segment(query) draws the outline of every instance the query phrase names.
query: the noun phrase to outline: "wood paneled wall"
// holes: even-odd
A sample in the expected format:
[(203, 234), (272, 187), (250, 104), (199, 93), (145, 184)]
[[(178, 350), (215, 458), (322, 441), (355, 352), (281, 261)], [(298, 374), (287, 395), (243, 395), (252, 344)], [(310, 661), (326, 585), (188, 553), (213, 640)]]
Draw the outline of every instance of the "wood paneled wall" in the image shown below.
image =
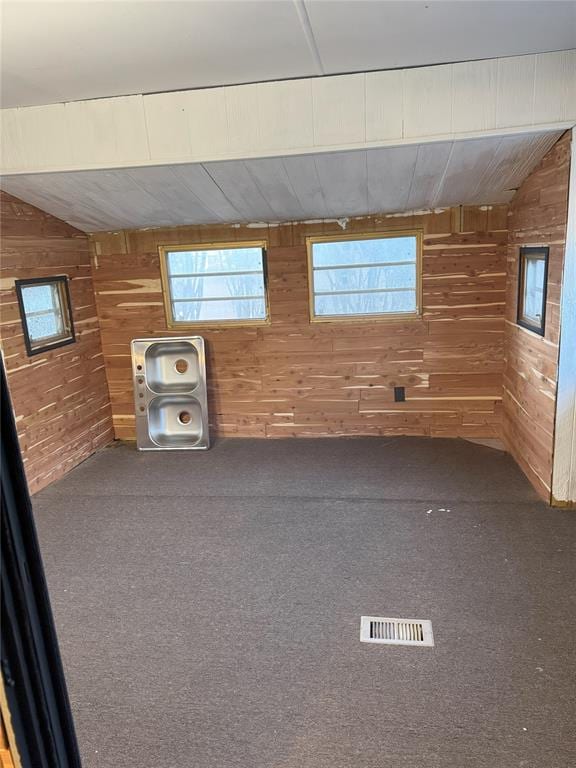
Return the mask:
[[(29, 487), (34, 492), (57, 479), (96, 450), (113, 439), (111, 413), (92, 283), (89, 242), (85, 234), (46, 213), (4, 193), (0, 193), (1, 217), (1, 342)], [(72, 307), (77, 343), (30, 357), (26, 354), (22, 325), (14, 285), (16, 279), (61, 275), (69, 275)]]
[(20, 757), (17, 750), (15, 736), (13, 730), (5, 693), (3, 682), (0, 682), (0, 768), (20, 768), (21, 764)]
[[(507, 207), (500, 206), (489, 209), (465, 208), (424, 215), (352, 219), (347, 232), (418, 228), (424, 229), (423, 280), (423, 318), (405, 322), (339, 323), (309, 323), (305, 236), (342, 232), (336, 223), (297, 224), (265, 227), (185, 227), (162, 230), (94, 234), (94, 280), (116, 437), (135, 438), (129, 343), (135, 337), (200, 333), (207, 339), (210, 419), (212, 429), (219, 435), (282, 437), (326, 435), (414, 435), (492, 437), (500, 435), (503, 359)], [(158, 245), (245, 240), (268, 239), (270, 326), (219, 329), (204, 327), (194, 331), (168, 331), (163, 306)], [(406, 386), (406, 402), (394, 403), (393, 385)]]
[[(550, 499), (560, 322), (559, 309), (566, 234), (570, 156), (570, 133), (568, 132), (548, 153), (520, 187), (511, 204), (509, 215), (509, 246), (507, 262), (507, 301), (504, 387), (503, 392), (504, 414), (504, 436), (509, 450), (543, 498)], [(545, 245), (550, 246), (545, 334), (543, 338), (517, 325), (518, 270), (519, 248), (525, 245)]]
[(3, 720), (0, 717), (0, 768), (14, 768), (15, 765)]

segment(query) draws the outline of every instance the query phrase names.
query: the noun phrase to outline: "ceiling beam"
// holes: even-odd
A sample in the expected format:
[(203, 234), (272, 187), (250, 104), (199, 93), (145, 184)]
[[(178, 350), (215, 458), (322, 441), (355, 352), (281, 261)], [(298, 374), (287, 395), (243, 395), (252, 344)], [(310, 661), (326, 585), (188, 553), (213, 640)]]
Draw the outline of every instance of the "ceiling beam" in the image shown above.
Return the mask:
[(576, 124), (576, 50), (435, 66), (146, 95), (142, 95), (0, 110), (3, 140), (1, 168), (4, 175), (145, 166), (297, 155), (379, 147), (568, 128)]

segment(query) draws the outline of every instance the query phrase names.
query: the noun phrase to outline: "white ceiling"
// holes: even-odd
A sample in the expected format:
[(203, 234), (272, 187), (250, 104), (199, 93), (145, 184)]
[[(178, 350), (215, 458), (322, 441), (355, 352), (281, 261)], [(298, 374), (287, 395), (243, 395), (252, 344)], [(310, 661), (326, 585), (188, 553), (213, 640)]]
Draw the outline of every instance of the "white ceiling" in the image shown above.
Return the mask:
[(379, 69), (397, 68), (576, 48), (576, 5), (573, 1), (475, 0), (390, 1), (386, 0), (143, 0), (84, 0), (64, 1), (2, 0), (2, 107), (46, 104), (67, 101)]
[(462, 204), (495, 204), (509, 201), (515, 189), (558, 138), (558, 131), (508, 136), (300, 156), (122, 169), (7, 176), (0, 184), (4, 190), (86, 231), (216, 223), (301, 220), (383, 213), (392, 213)]

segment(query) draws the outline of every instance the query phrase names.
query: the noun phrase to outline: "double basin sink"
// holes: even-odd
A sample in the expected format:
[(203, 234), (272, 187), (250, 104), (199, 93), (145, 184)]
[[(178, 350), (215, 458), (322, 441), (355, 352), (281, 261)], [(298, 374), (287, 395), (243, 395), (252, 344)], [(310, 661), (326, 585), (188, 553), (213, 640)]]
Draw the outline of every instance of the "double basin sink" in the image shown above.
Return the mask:
[(131, 344), (136, 420), (137, 443), (139, 450), (207, 449), (209, 445), (204, 340), (199, 336), (178, 338), (134, 339)]

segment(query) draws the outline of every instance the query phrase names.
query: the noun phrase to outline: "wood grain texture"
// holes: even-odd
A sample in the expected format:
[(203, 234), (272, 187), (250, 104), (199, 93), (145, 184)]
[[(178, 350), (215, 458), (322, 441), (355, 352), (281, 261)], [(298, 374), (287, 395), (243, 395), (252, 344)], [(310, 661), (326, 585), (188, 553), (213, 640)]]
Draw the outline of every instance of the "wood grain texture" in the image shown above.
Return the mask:
[[(57, 479), (96, 450), (113, 439), (110, 405), (92, 283), (89, 245), (86, 235), (67, 224), (5, 193), (0, 194), (2, 232), (0, 297), (2, 301), (1, 320), (1, 342), (27, 478), (32, 493)], [(16, 279), (57, 275), (69, 275), (72, 307), (77, 343), (30, 357), (26, 354), (22, 325), (14, 285)]]
[[(206, 338), (211, 429), (218, 435), (277, 437), (331, 435), (428, 435), (492, 438), (500, 435), (504, 331), (505, 265), (507, 241), (506, 206), (488, 209), (468, 208), (424, 215), (351, 219), (347, 232), (421, 228), (424, 232), (422, 319), (404, 321), (309, 323), (305, 236), (342, 232), (337, 224), (327, 222), (256, 227), (192, 227), (96, 234), (93, 238), (95, 287), (116, 437), (135, 439), (129, 343), (136, 337), (198, 333)], [(251, 240), (267, 238), (271, 325), (258, 327), (214, 328), (168, 332), (163, 306), (158, 245)], [(394, 385), (406, 387), (406, 402), (394, 402)]]
[(14, 768), (14, 763), (3, 718), (4, 717), (0, 716), (0, 768)]
[[(550, 501), (560, 324), (560, 300), (566, 236), (569, 170), (570, 164), (570, 135), (568, 132), (546, 155), (541, 162), (520, 186), (510, 206), (509, 221), (509, 245), (507, 261), (507, 299), (504, 385), (503, 390), (504, 417), (503, 426), (504, 438), (509, 450), (542, 497)], [(519, 249), (525, 245), (545, 245), (550, 247), (545, 333), (542, 337), (517, 325), (518, 273)]]
[(21, 761), (19, 751), (16, 744), (16, 740), (12, 724), (11, 716), (6, 697), (4, 681), (0, 679), (0, 768), (21, 768)]

